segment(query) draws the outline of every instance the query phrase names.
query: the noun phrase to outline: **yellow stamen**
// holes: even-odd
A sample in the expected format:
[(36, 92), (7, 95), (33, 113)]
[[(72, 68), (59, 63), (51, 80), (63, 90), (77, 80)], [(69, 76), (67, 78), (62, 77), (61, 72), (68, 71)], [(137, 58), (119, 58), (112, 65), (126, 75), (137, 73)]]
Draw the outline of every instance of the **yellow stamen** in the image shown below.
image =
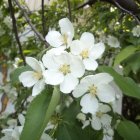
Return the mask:
[(81, 59), (85, 59), (89, 57), (89, 53), (88, 49), (83, 50), (80, 54), (80, 56), (83, 58)]
[(63, 64), (59, 69), (59, 71), (63, 73), (65, 75), (69, 73), (70, 73), (70, 66), (66, 64)]
[(97, 87), (93, 85), (89, 87), (89, 91), (92, 95), (96, 95), (97, 91)]
[(41, 79), (42, 78), (42, 74), (39, 72), (34, 72), (34, 75), (33, 76), (37, 79)]
[(96, 116), (99, 118), (100, 118), (104, 115), (103, 114), (101, 111), (97, 111), (99, 112), (96, 112)]

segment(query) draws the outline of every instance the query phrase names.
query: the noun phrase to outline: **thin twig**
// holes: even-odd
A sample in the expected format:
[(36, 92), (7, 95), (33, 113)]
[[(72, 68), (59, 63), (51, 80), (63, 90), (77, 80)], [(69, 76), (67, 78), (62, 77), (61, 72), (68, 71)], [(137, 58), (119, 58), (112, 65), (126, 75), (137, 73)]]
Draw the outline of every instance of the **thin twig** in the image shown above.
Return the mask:
[(42, 0), (42, 31), (44, 38), (45, 36), (46, 29), (45, 26), (45, 22), (44, 9), (44, 0)]
[(12, 5), (12, 0), (8, 0), (9, 8), (12, 20), (13, 26), (13, 32), (14, 30), (16, 40), (19, 48), (19, 52), (23, 61), (24, 65), (26, 65), (25, 57), (23, 53), (22, 46), (19, 39), (18, 34), (17, 26), (16, 21), (16, 19), (14, 13), (14, 9)]
[(71, 8), (70, 0), (67, 0), (68, 8), (68, 12), (70, 21), (72, 21)]
[(14, 0), (17, 5), (23, 14), (26, 20), (26, 21), (30, 26), (35, 33), (38, 37), (46, 46), (47, 48), (48, 46), (48, 44), (42, 35), (43, 34), (40, 34), (32, 23), (26, 11), (21, 5), (18, 0)]

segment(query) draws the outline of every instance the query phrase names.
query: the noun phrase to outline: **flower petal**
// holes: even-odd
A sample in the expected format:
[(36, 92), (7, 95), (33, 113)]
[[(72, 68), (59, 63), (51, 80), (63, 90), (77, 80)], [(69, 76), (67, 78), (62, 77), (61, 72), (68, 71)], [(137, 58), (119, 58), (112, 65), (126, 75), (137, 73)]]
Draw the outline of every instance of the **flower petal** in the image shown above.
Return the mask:
[(91, 124), (92, 128), (96, 130), (100, 130), (101, 128), (101, 123), (99, 118), (95, 116), (93, 116), (92, 119)]
[(97, 95), (100, 101), (107, 103), (113, 102), (115, 99), (115, 92), (113, 88), (109, 85), (106, 84), (102, 84), (98, 86)]
[(56, 56), (49, 53), (47, 53), (43, 55), (42, 60), (43, 63), (46, 68), (51, 69), (58, 69), (59, 65), (54, 61), (54, 59)]
[(101, 118), (101, 122), (104, 128), (106, 129), (110, 129), (111, 125), (112, 116), (111, 118), (111, 116), (107, 114), (103, 114)]
[(107, 73), (99, 73), (97, 74), (92, 76), (92, 79), (96, 85), (105, 84), (107, 84), (111, 82), (112, 80), (113, 82), (113, 77)]
[(80, 83), (80, 84), (76, 86), (76, 87), (72, 93), (75, 98), (77, 98), (81, 96), (87, 92), (88, 90), (89, 85), (86, 83)]
[(69, 93), (77, 86), (79, 81), (78, 80), (77, 78), (73, 77), (73, 75), (69, 74), (67, 74), (64, 79), (64, 80), (60, 85), (60, 91), (64, 93)]
[(40, 72), (42, 71), (39, 61), (32, 57), (26, 57), (26, 63), (34, 70)]
[(105, 49), (105, 47), (103, 43), (101, 42), (96, 44), (95, 44), (91, 51), (90, 52), (90, 58), (97, 59), (101, 57)]
[(81, 59), (75, 56), (71, 56), (71, 61), (70, 68), (72, 75), (79, 78), (80, 77), (84, 75), (85, 69), (85, 68)]
[(61, 47), (59, 46), (63, 45), (62, 35), (58, 32), (56, 31), (49, 31), (46, 37), (45, 38), (46, 40), (51, 46), (56, 47)]
[(99, 111), (103, 112), (101, 113), (106, 113), (110, 111), (111, 111), (111, 109), (109, 105), (103, 104), (101, 103), (99, 107)]
[(81, 45), (82, 47), (82, 45), (80, 41), (79, 40), (76, 40), (72, 41), (72, 42), (70, 46), (71, 52), (71, 53), (75, 55), (79, 55), (81, 53), (82, 49)]
[(38, 79), (35, 75), (36, 73), (32, 71), (27, 71), (25, 72), (24, 72), (19, 75), (19, 79), (22, 83), (24, 87), (32, 87), (36, 82), (37, 84)]
[(98, 64), (95, 60), (89, 59), (84, 59), (83, 62), (85, 66), (86, 69), (89, 70), (96, 70), (98, 66)]
[(82, 107), (81, 111), (86, 114), (88, 113), (95, 114), (96, 110), (97, 112), (98, 106), (98, 101), (95, 96), (89, 95), (91, 94), (87, 94), (83, 96), (80, 102), (80, 104)]
[(59, 19), (59, 23), (60, 29), (62, 34), (66, 34), (72, 38), (74, 37), (74, 29), (72, 24), (68, 18), (64, 18), (60, 20)]
[(44, 80), (39, 80), (33, 87), (32, 92), (32, 96), (36, 96), (37, 95), (45, 88), (45, 84)]
[(46, 84), (54, 85), (58, 85), (63, 82), (64, 78), (64, 75), (62, 73), (55, 71), (51, 70), (47, 70), (43, 73), (45, 80)]
[(85, 46), (92, 47), (94, 44), (95, 40), (93, 34), (92, 34), (88, 32), (84, 32), (81, 37), (80, 40), (81, 41), (85, 44), (87, 45)]

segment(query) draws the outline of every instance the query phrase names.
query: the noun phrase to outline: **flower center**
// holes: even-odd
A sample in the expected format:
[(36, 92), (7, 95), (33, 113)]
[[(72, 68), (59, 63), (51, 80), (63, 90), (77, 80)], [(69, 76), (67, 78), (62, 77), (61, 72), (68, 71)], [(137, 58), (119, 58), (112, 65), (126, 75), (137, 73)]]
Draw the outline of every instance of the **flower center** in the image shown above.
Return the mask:
[(68, 44), (67, 39), (68, 41), (68, 37), (67, 34), (63, 34), (62, 37), (64, 44), (67, 45)]
[(97, 111), (99, 112), (96, 112), (96, 116), (99, 118), (100, 118), (104, 115), (103, 114), (101, 111)]
[(91, 86), (90, 86), (88, 90), (92, 95), (96, 95), (97, 93), (97, 87), (93, 85)]
[(42, 78), (42, 73), (38, 72), (34, 72), (34, 75), (33, 75), (37, 80), (38, 78), (38, 80)]
[(80, 54), (80, 56), (83, 58), (81, 59), (85, 59), (89, 57), (89, 53), (88, 49), (83, 50)]
[(70, 65), (64, 64), (61, 66), (60, 65), (59, 71), (63, 73), (65, 75), (69, 73), (70, 73)]

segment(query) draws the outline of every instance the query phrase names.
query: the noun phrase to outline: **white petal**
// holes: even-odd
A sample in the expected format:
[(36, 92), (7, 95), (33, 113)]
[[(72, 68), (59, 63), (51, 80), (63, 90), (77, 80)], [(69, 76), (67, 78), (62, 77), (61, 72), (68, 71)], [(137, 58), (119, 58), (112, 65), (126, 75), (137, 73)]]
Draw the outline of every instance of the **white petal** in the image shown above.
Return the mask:
[(72, 38), (73, 38), (74, 34), (74, 29), (72, 24), (68, 18), (64, 18), (60, 20), (59, 19), (59, 23), (60, 29), (62, 34), (66, 34)]
[(39, 80), (33, 87), (32, 92), (32, 96), (35, 96), (39, 94), (40, 92), (41, 94), (41, 91), (45, 88), (45, 84), (44, 80)]
[(58, 85), (63, 82), (64, 78), (63, 74), (59, 72), (50, 70), (46, 70), (43, 74), (44, 75), (46, 84), (54, 85)]
[(112, 80), (113, 82), (113, 77), (107, 73), (99, 73), (95, 75), (92, 77), (92, 78), (96, 84), (96, 85), (103, 84), (107, 84), (111, 82)]
[(104, 44), (100, 42), (100, 43), (95, 44), (92, 49), (90, 53), (90, 57), (94, 59), (97, 59), (101, 57), (105, 49), (105, 48)]
[(82, 49), (82, 47), (80, 46), (82, 46), (80, 41), (79, 40), (76, 40), (72, 41), (70, 48), (71, 49), (71, 53), (75, 55), (79, 55), (81, 53)]
[(72, 56), (71, 59), (70, 69), (73, 76), (74, 75), (75, 77), (79, 77), (78, 78), (84, 75), (85, 69), (85, 68), (81, 59), (75, 56)]
[(93, 34), (92, 34), (88, 32), (84, 32), (81, 37), (80, 40), (81, 41), (85, 44), (87, 45), (85, 46), (92, 47), (94, 44), (95, 40)]
[(56, 47), (61, 47), (59, 46), (63, 45), (62, 35), (58, 32), (56, 31), (49, 31), (46, 37), (45, 38), (46, 40), (51, 46)]
[(60, 84), (60, 91), (64, 93), (69, 93), (77, 86), (79, 81), (78, 80), (78, 79), (74, 77), (70, 74), (69, 74), (65, 76), (63, 83)]
[(86, 93), (88, 90), (89, 85), (86, 83), (80, 83), (80, 84), (76, 86), (76, 87), (72, 93), (74, 97), (78, 98), (79, 97)]
[(98, 100), (93, 96), (89, 94), (87, 94), (83, 96), (80, 102), (80, 104), (82, 107), (81, 111), (86, 114), (88, 113), (95, 114), (96, 110), (97, 112), (98, 106)]
[(36, 71), (41, 72), (42, 69), (41, 68), (39, 61), (32, 57), (26, 57), (26, 62), (32, 69)]
[(89, 59), (84, 59), (83, 62), (85, 66), (86, 69), (89, 70), (96, 70), (98, 66), (98, 64), (95, 60)]
[(95, 116), (93, 116), (92, 119), (91, 124), (92, 128), (96, 130), (100, 130), (101, 128), (101, 123), (99, 118)]
[(31, 71), (27, 71), (22, 73), (21, 73), (19, 77), (19, 79), (22, 83), (24, 87), (32, 87), (39, 79), (35, 76), (35, 72)]
[(54, 59), (56, 56), (49, 53), (47, 53), (43, 55), (42, 60), (43, 63), (46, 68), (51, 69), (58, 69), (59, 65), (54, 61)]
[(56, 64), (57, 63), (59, 65), (67, 64), (68, 66), (70, 64), (72, 57), (72, 55), (66, 52), (64, 53), (63, 53), (60, 55), (58, 55), (53, 58)]
[(105, 84), (102, 84), (98, 86), (97, 95), (100, 100), (101, 101), (107, 103), (109, 103), (115, 100), (115, 92), (113, 88), (109, 85)]
[(101, 122), (104, 128), (106, 129), (110, 129), (111, 125), (110, 127), (112, 118), (111, 116), (107, 114), (103, 114), (101, 118)]
[(111, 111), (111, 109), (109, 105), (103, 104), (101, 103), (99, 107), (99, 111), (103, 112), (101, 113), (106, 113), (110, 111)]

